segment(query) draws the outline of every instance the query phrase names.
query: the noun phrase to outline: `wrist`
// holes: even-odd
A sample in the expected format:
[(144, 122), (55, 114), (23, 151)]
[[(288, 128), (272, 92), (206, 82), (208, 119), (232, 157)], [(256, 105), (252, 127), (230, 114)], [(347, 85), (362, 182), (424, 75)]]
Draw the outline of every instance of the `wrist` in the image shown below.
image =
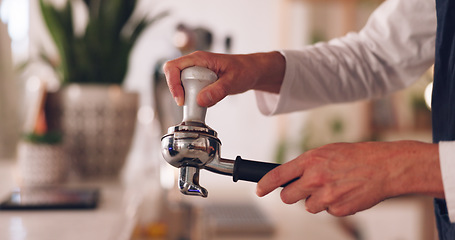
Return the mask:
[(397, 142), (399, 147), (396, 152), (394, 152), (388, 161), (389, 171), (390, 175), (386, 184), (389, 197), (411, 194), (421, 194), (434, 197), (444, 198), (444, 193), (439, 160), (439, 152), (437, 144), (426, 143), (414, 141), (400, 141), (402, 142)]
[(256, 62), (258, 62), (257, 66), (260, 66), (260, 74), (253, 89), (258, 90), (275, 93), (279, 93), (284, 76), (286, 65), (285, 59), (283, 55), (277, 51), (272, 51), (274, 52), (258, 53), (252, 55), (256, 58)]

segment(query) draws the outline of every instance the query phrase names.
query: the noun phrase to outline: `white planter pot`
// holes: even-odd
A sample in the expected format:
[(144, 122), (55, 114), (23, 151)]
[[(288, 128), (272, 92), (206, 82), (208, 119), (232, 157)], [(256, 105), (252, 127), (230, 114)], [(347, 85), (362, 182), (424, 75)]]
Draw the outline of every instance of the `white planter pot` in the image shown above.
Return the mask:
[(118, 177), (127, 157), (132, 140), (136, 123), (139, 97), (137, 93), (127, 93), (120, 87), (116, 85), (105, 85), (73, 84), (65, 87), (58, 92), (49, 94), (46, 109), (49, 117), (48, 121), (50, 129), (60, 129), (63, 134), (64, 147), (75, 171), (82, 178), (113, 178)]
[(18, 170), (22, 186), (41, 186), (59, 184), (65, 182), (68, 175), (68, 171), (69, 163), (65, 155), (62, 145), (58, 144), (56, 145), (44, 144), (40, 144), (21, 141), (18, 145), (17, 152)]

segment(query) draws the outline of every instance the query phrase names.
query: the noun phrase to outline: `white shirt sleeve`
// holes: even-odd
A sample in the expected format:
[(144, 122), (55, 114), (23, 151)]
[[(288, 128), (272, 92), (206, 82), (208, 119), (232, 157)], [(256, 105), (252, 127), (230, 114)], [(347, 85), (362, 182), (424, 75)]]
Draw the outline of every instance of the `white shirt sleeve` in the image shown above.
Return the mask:
[(302, 50), (285, 50), (281, 52), (286, 60), (286, 67), (284, 80), (279, 95), (256, 91), (256, 97), (260, 111), (266, 115), (270, 115), (308, 109), (330, 103), (347, 102), (361, 99), (379, 97), (408, 86), (420, 77), (434, 62), (436, 23), (435, 3), (431, 0), (387, 0), (376, 9), (363, 29), (358, 33), (350, 33), (343, 37), (332, 40), (328, 42), (306, 47)]
[[(431, 0), (387, 0), (374, 11), (366, 25), (359, 33), (351, 33), (343, 37), (332, 40), (328, 42), (306, 47), (302, 50), (286, 50), (280, 51), (286, 60), (286, 67), (284, 79), (279, 94), (256, 91), (256, 97), (259, 110), (266, 115), (272, 115), (308, 109), (331, 103), (346, 102), (367, 98), (380, 97), (401, 89), (409, 85), (419, 78), (434, 62), (436, 27), (436, 17), (435, 2)], [(439, 154), (446, 201), (450, 219), (455, 223), (455, 142), (439, 142)]]
[(455, 221), (455, 176), (454, 172), (455, 166), (455, 141), (440, 141), (439, 144), (439, 155), (441, 171), (443, 182), (446, 202), (450, 220), (453, 224)]

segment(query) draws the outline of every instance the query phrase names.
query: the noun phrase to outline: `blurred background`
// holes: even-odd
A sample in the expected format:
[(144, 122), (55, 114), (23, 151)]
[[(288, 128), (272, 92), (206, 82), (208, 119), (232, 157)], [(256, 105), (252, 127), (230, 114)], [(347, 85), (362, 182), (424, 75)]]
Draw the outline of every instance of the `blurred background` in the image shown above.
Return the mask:
[[(435, 239), (431, 199), (418, 196), (407, 196), (388, 200), (366, 211), (344, 218), (337, 218), (324, 213), (313, 215), (306, 212), (303, 202), (290, 206), (280, 203), (279, 191), (260, 199), (255, 196), (255, 183), (232, 183), (231, 178), (202, 171), (199, 182), (211, 192), (206, 200), (180, 195), (175, 184), (177, 171), (165, 162), (160, 153), (160, 139), (168, 127), (181, 122), (181, 109), (176, 106), (169, 94), (161, 68), (164, 62), (197, 50), (238, 54), (287, 49), (298, 49), (317, 42), (331, 39), (362, 28), (371, 12), (383, 1), (377, 0), (241, 0), (191, 1), (138, 0), (134, 8), (120, 0), (73, 0), (70, 8), (66, 0), (41, 1), (35, 0), (0, 0), (0, 158), (8, 172), (13, 171), (11, 180), (0, 181), (5, 194), (14, 186), (44, 186), (62, 184), (61, 171), (54, 162), (36, 166), (39, 150), (31, 150), (43, 144), (62, 147), (44, 156), (57, 156), (69, 165), (64, 182), (83, 184), (85, 179), (96, 182), (102, 191), (107, 180), (120, 179), (119, 196), (127, 195), (129, 200), (122, 214), (122, 226), (129, 226), (122, 234), (107, 235), (125, 239), (384, 239), (396, 240)], [(217, 131), (222, 144), (222, 157), (232, 159), (239, 155), (247, 159), (281, 163), (291, 160), (305, 151), (332, 142), (385, 141), (409, 139), (431, 142), (431, 125), (429, 104), (425, 97), (431, 89), (432, 73), (430, 69), (421, 79), (408, 89), (385, 98), (323, 107), (308, 111), (270, 117), (260, 115), (253, 92), (230, 96), (208, 110), (206, 124)], [(70, 70), (89, 68), (121, 76), (120, 82), (113, 83), (123, 91), (135, 94), (135, 105), (125, 110), (123, 103), (130, 101), (111, 98), (119, 89), (112, 87), (93, 98), (83, 94), (80, 80), (72, 82)], [(116, 28), (109, 23), (124, 18), (128, 7), (132, 10), (131, 16), (116, 36), (127, 38), (129, 42), (113, 41), (108, 30)], [(63, 130), (63, 140), (40, 140), (29, 136), (52, 133), (62, 127), (69, 129)], [(18, 217), (27, 223), (29, 216), (11, 212), (0, 217), (8, 227)], [(118, 65), (107, 65), (108, 60), (124, 58), (127, 72), (117, 73)], [(90, 100), (80, 108), (71, 100), (75, 94)], [(71, 144), (68, 138), (73, 131), (76, 139), (86, 135), (88, 140)], [(82, 115), (106, 115), (109, 120), (78, 118)], [(122, 119), (113, 129), (99, 130), (100, 125), (114, 125), (113, 119)], [(17, 231), (4, 239), (41, 239), (20, 236)], [(36, 227), (30, 221), (30, 225), (23, 224), (23, 231), (33, 232)], [(95, 45), (83, 49), (79, 42), (94, 41)], [(72, 53), (76, 59), (88, 58), (83, 64), (69, 58)], [(99, 102), (109, 102), (108, 107), (92, 107)], [(106, 193), (100, 205), (108, 204), (110, 195)], [(44, 165), (53, 165), (40, 172), (32, 171)], [(95, 108), (95, 113), (83, 112), (81, 108)], [(84, 164), (74, 157), (83, 153)], [(79, 130), (69, 130), (70, 125), (79, 125)], [(88, 151), (99, 141), (105, 144)], [(61, 91), (67, 91), (68, 97), (57, 95)], [(94, 79), (99, 80), (103, 74), (97, 72)], [(42, 174), (56, 176), (44, 180)], [(121, 143), (113, 143), (113, 139), (122, 139)], [(130, 129), (123, 134), (117, 129)], [(74, 115), (67, 109), (76, 108)], [(89, 85), (101, 84), (92, 80)], [(82, 129), (89, 129), (89, 133), (82, 133)], [(131, 121), (124, 115), (134, 116)], [(118, 229), (116, 223), (109, 228)], [(55, 213), (41, 212), (50, 216)]]

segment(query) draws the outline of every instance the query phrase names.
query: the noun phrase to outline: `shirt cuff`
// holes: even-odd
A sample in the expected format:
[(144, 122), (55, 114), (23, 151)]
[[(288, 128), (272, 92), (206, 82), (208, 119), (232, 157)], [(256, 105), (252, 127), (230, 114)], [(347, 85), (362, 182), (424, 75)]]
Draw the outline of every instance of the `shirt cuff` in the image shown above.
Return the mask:
[(270, 116), (275, 114), (278, 104), (280, 97), (280, 95), (261, 91), (255, 91), (256, 100), (258, 108), (263, 115)]
[(445, 198), (447, 205), (448, 212), (450, 220), (453, 224), (455, 221), (455, 171), (454, 173), (455, 165), (455, 141), (440, 141), (439, 144), (439, 154), (440, 164), (445, 194)]

